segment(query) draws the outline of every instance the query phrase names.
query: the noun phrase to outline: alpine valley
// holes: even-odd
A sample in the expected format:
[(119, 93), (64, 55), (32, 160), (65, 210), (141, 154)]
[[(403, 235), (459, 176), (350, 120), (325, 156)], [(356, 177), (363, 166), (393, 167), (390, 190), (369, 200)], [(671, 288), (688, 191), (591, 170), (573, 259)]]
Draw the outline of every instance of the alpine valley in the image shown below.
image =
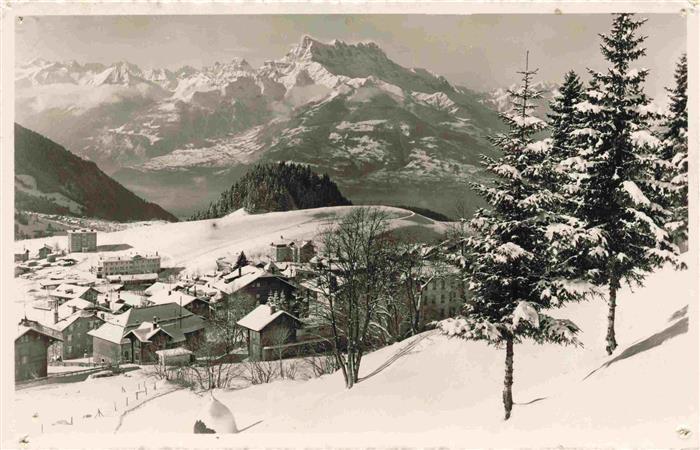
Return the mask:
[(280, 60), (268, 61), (256, 69), (241, 58), (199, 69), (187, 66), (175, 71), (160, 69), (145, 70), (124, 61), (110, 66), (92, 63), (33, 61), (16, 69), (16, 121), (92, 161), (113, 178), (141, 196), (182, 217), (202, 209), (240, 178), (254, 162), (287, 161), (309, 165), (316, 173), (327, 173), (353, 203), (406, 205), (427, 208), (452, 216), (458, 202), (470, 212), (481, 204), (468, 185), (486, 176), (480, 169), (480, 155), (496, 155), (487, 137), (502, 130), (497, 111), (504, 92), (482, 94), (454, 84), (424, 69), (407, 69), (392, 61), (375, 43), (322, 43), (306, 36)]

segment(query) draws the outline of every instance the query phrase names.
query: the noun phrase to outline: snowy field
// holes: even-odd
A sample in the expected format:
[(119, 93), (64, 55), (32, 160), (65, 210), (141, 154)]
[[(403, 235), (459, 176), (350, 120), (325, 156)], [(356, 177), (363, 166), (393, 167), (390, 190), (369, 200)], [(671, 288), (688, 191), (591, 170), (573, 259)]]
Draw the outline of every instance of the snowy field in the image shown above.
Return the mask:
[[(240, 435), (190, 435), (199, 411), (209, 399), (182, 389), (152, 400), (126, 415), (116, 435), (111, 434), (109, 445), (203, 447), (291, 445), (340, 446), (362, 445), (488, 447), (671, 447), (698, 447), (698, 339), (696, 289), (697, 277), (692, 270), (680, 272), (665, 268), (650, 277), (645, 288), (620, 292), (617, 327), (619, 348), (610, 358), (605, 353), (604, 342), (607, 306), (600, 300), (571, 306), (556, 315), (570, 318), (582, 328), (583, 348), (517, 344), (515, 350), (514, 416), (507, 423), (502, 420), (501, 390), (503, 385), (504, 350), (447, 337), (430, 332), (370, 354), (363, 360), (361, 372), (364, 379), (350, 391), (345, 390), (341, 373), (305, 381), (279, 381), (235, 391), (215, 391), (214, 395), (232, 410), (239, 429), (250, 427)], [(130, 378), (105, 379), (19, 391), (15, 402), (18, 420), (34, 429), (22, 428), (12, 438), (29, 433), (27, 448), (67, 447), (88, 449), (105, 445), (104, 438), (93, 433), (114, 433), (119, 418), (81, 419), (83, 425), (47, 427), (42, 434), (26, 416), (36, 409), (48, 420), (93, 409), (98, 403), (106, 409), (121, 395), (120, 386), (138, 384), (138, 371)], [(692, 433), (683, 439), (678, 427), (685, 427)]]

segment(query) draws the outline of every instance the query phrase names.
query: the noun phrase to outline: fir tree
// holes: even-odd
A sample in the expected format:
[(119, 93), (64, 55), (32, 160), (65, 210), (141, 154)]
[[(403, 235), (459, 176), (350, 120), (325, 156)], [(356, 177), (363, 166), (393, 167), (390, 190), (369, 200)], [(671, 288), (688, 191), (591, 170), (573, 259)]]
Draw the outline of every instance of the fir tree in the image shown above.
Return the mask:
[(572, 289), (564, 266), (556, 263), (556, 253), (550, 242), (564, 219), (556, 213), (558, 196), (545, 187), (545, 181), (550, 175), (551, 168), (548, 164), (550, 146), (533, 140), (533, 135), (545, 128), (546, 124), (532, 115), (533, 103), (541, 94), (532, 89), (532, 78), (536, 71), (529, 70), (526, 59), (526, 68), (522, 73), (522, 87), (510, 92), (513, 101), (512, 110), (500, 115), (511, 131), (491, 139), (504, 155), (498, 160), (483, 157), (486, 168), (497, 177), (492, 184), (472, 186), (490, 203), (490, 208), (478, 210), (469, 224), (476, 234), (467, 239), (465, 253), (465, 279), (469, 284), (471, 297), (464, 307), (464, 316), (440, 322), (442, 332), (468, 339), (484, 340), (498, 346), (504, 345), (506, 353), (503, 399), (506, 420), (510, 417), (513, 403), (512, 393), (514, 345), (524, 339), (529, 338), (541, 343), (578, 344), (576, 337), (579, 328), (570, 321), (551, 318), (544, 311), (583, 298), (577, 289)]
[(609, 292), (609, 307), (606, 351), (611, 354), (617, 346), (615, 334), (615, 318), (617, 293), (623, 283), (641, 285), (647, 273), (667, 261), (675, 261), (674, 248), (662, 227), (669, 212), (653, 200), (653, 193), (648, 185), (653, 178), (652, 153), (657, 142), (649, 128), (653, 118), (648, 97), (644, 93), (643, 84), (648, 74), (648, 70), (631, 68), (631, 64), (646, 53), (642, 45), (646, 37), (636, 35), (637, 30), (646, 20), (636, 20), (632, 14), (615, 15), (611, 32), (606, 35), (601, 34), (601, 52), (610, 65), (606, 72), (590, 71), (592, 78), (583, 100), (576, 107), (581, 114), (582, 124), (575, 134), (582, 138), (576, 158), (579, 184), (576, 216), (586, 223), (591, 233), (598, 234), (602, 237), (600, 244), (589, 250), (587, 257), (587, 274), (592, 282), (600, 286), (606, 286)]
[(675, 86), (671, 89), (667, 88), (670, 99), (669, 111), (662, 120), (662, 139), (659, 147), (658, 178), (663, 188), (662, 192), (665, 193), (666, 205), (671, 213), (668, 221), (665, 225), (675, 244), (681, 244), (687, 241), (688, 237), (688, 120), (687, 93), (687, 59), (684, 53), (677, 64), (675, 72)]
[(583, 86), (577, 74), (573, 71), (568, 71), (565, 76), (564, 81), (560, 88), (553, 97), (549, 105), (551, 112), (547, 114), (551, 131), (552, 148), (551, 155), (561, 161), (571, 157), (575, 155), (577, 146), (576, 137), (573, 133), (579, 126), (579, 121), (576, 106), (581, 100), (583, 92)]
[(240, 268), (247, 266), (249, 262), (246, 256), (242, 250), (237, 259), (234, 270)]

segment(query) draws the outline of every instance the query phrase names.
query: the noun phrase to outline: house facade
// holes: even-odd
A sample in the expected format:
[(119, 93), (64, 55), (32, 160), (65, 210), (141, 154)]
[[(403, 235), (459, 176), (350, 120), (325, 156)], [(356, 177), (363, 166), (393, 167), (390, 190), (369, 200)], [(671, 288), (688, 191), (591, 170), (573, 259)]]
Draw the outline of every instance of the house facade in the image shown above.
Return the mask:
[(69, 230), (67, 234), (68, 246), (69, 252), (93, 252), (97, 251), (97, 232), (94, 230), (81, 229), (79, 230)]
[(52, 325), (51, 328), (61, 335), (63, 341), (58, 341), (51, 345), (49, 349), (49, 358), (59, 360), (66, 360), (86, 357), (91, 357), (93, 353), (93, 339), (89, 332), (100, 327), (105, 321), (95, 312), (84, 310), (78, 311)]
[(268, 305), (260, 305), (238, 321), (237, 325), (245, 329), (247, 333), (248, 355), (251, 360), (256, 361), (275, 359), (281, 356), (286, 356), (285, 352), (289, 345), (295, 343), (297, 339), (297, 330), (301, 324), (299, 319), (282, 310), (278, 310)]
[(459, 274), (454, 273), (450, 273), (432, 279), (426, 284), (422, 292), (422, 296), (421, 313), (423, 322), (427, 322), (444, 319), (448, 317), (452, 317), (460, 313), (460, 309), (464, 302), (466, 292), (464, 281), (460, 278)]
[(14, 350), (15, 356), (15, 381), (22, 381), (45, 377), (47, 376), (48, 356), (48, 348), (54, 342), (61, 340), (61, 336), (53, 330), (41, 325), (37, 322), (24, 319), (19, 324)]
[(158, 254), (145, 256), (138, 254), (134, 255), (124, 256), (101, 257), (98, 262), (97, 273), (97, 277), (106, 277), (112, 275), (147, 274), (154, 273), (159, 273), (161, 265), (161, 258)]

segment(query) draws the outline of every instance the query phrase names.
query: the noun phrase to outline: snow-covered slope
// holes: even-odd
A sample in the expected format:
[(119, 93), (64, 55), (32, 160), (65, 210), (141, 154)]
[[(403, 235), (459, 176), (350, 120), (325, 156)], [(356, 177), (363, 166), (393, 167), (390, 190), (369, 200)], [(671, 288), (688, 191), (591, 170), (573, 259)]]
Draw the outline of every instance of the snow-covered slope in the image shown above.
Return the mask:
[[(397, 439), (400, 443), (480, 447), (578, 447), (587, 446), (668, 447), (697, 445), (698, 403), (698, 342), (697, 311), (690, 294), (698, 277), (690, 273), (665, 269), (650, 277), (647, 286), (633, 293), (627, 289), (620, 297), (618, 327), (620, 349), (609, 358), (604, 351), (606, 305), (601, 301), (577, 305), (557, 314), (571, 318), (583, 328), (583, 350), (523, 343), (515, 347), (515, 406), (511, 421), (503, 422), (501, 398), (504, 350), (450, 338), (431, 332), (368, 355), (362, 364), (363, 380), (350, 391), (344, 391), (340, 373), (307, 382), (280, 382), (233, 392), (217, 392), (218, 398), (232, 410), (240, 427), (263, 420), (247, 433), (263, 435), (267, 433), (352, 433), (358, 441), (371, 436)], [(189, 401), (198, 404), (199, 398), (183, 391), (147, 407), (124, 423), (124, 431), (175, 431), (191, 421), (186, 412), (170, 417), (167, 424), (145, 424), (145, 419)], [(676, 432), (677, 427), (686, 427), (694, 433), (686, 441)], [(668, 286), (675, 286), (673, 297), (668, 294)]]
[[(576, 321), (583, 330), (584, 349), (518, 344), (515, 349), (514, 417), (504, 423), (501, 402), (504, 350), (446, 337), (432, 331), (367, 355), (361, 365), (362, 381), (351, 390), (345, 390), (340, 373), (306, 381), (279, 381), (235, 391), (215, 391), (214, 395), (232, 411), (239, 429), (249, 429), (238, 435), (207, 436), (190, 434), (197, 412), (210, 399), (183, 390), (152, 400), (126, 416), (116, 437), (124, 446), (157, 434), (159, 445), (210, 446), (330, 445), (383, 445), (471, 447), (638, 447), (657, 448), (698, 447), (698, 345), (696, 273), (666, 268), (649, 277), (646, 287), (635, 290), (624, 289), (619, 298), (618, 337), (620, 347), (610, 358), (605, 355), (604, 346), (606, 307), (602, 301), (574, 305), (557, 313)], [(52, 435), (32, 434), (29, 446), (85, 444), (99, 438), (94, 435)], [(108, 432), (93, 424), (75, 431)], [(692, 433), (684, 438), (677, 430), (686, 427)]]
[[(11, 314), (19, 320), (24, 312), (24, 303), (41, 298), (44, 294), (39, 285), (40, 281), (52, 277), (75, 279), (94, 279), (95, 275), (89, 270), (96, 265), (100, 254), (107, 255), (129, 254), (135, 252), (160, 254), (163, 268), (181, 268), (184, 274), (191, 274), (211, 272), (216, 268), (216, 259), (223, 256), (236, 257), (242, 250), (252, 259), (269, 256), (270, 251), (269, 244), (281, 238), (299, 240), (312, 239), (329, 226), (332, 220), (343, 216), (357, 206), (342, 206), (250, 215), (240, 210), (218, 219), (174, 223), (158, 222), (144, 222), (120, 231), (98, 233), (98, 253), (73, 253), (72, 257), (79, 261), (75, 266), (46, 268), (34, 273), (28, 278), (16, 278)], [(439, 238), (450, 227), (449, 223), (437, 222), (404, 209), (388, 207), (381, 207), (388, 215), (391, 229), (401, 229), (415, 237), (430, 240)], [(44, 244), (66, 248), (66, 236), (51, 237), (16, 241), (14, 246), (18, 252), (28, 249), (32, 255)]]
[[(323, 43), (306, 36), (283, 57), (254, 68), (241, 57), (200, 69), (187, 67), (173, 72), (163, 69), (143, 70), (129, 63), (105, 65), (35, 61), (16, 69), (18, 122), (45, 135), (93, 161), (137, 193), (183, 216), (203, 207), (247, 167), (258, 160), (289, 160), (313, 165), (319, 172), (328, 172), (354, 202), (408, 204), (453, 213), (456, 195), (465, 196), (467, 182), (479, 176), (478, 154), (494, 154), (485, 137), (502, 127), (496, 115), (475, 92), (453, 86), (444, 78), (423, 69), (409, 69), (396, 64), (374, 43), (349, 44), (338, 41)], [(211, 197), (186, 195), (192, 183), (200, 182), (200, 191), (211, 191)], [(439, 179), (445, 191), (438, 195), (430, 186)]]

